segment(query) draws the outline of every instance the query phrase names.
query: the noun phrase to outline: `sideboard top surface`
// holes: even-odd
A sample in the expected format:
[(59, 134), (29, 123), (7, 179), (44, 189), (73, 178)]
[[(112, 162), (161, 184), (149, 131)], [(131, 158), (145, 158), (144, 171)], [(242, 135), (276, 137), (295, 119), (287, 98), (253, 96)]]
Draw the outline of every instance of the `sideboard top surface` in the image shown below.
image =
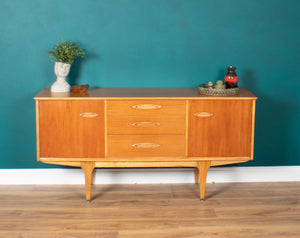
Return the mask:
[(203, 95), (199, 94), (197, 88), (93, 88), (89, 89), (86, 93), (81, 93), (81, 94), (69, 92), (65, 93), (55, 93), (51, 92), (49, 88), (43, 88), (34, 99), (37, 100), (55, 100), (59, 99), (68, 100), (105, 99), (109, 99), (128, 98), (126, 99), (135, 98), (133, 99), (140, 98), (144, 99), (149, 98), (172, 99), (180, 98), (181, 99), (218, 99), (222, 100), (235, 99), (257, 99), (257, 97), (247, 90), (243, 88), (240, 89), (240, 93), (238, 95), (230, 96), (213, 96)]

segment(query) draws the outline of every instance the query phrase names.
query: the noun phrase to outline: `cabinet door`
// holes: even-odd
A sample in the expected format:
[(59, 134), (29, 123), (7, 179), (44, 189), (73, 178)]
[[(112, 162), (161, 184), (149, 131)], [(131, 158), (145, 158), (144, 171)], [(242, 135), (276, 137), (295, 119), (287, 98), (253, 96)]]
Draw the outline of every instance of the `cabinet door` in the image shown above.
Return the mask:
[(104, 157), (104, 101), (85, 101), (79, 100), (75, 101), (63, 100), (45, 100), (41, 100), (39, 103), (39, 125), (40, 157), (88, 158), (89, 157)]
[(189, 104), (188, 154), (192, 157), (226, 157), (247, 156), (251, 155), (252, 118), (252, 110), (253, 100), (191, 100)]

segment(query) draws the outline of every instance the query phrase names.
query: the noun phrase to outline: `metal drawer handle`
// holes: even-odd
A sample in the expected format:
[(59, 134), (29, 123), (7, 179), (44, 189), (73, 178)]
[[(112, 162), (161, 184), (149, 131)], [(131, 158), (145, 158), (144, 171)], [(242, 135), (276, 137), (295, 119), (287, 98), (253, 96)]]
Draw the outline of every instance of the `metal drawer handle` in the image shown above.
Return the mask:
[(139, 148), (155, 148), (160, 146), (160, 144), (152, 143), (139, 143), (135, 144), (132, 144), (132, 147)]
[(194, 116), (199, 117), (209, 117), (213, 116), (213, 113), (205, 112), (197, 112), (199, 113), (195, 113)]
[(158, 109), (162, 107), (161, 105), (149, 104), (138, 104), (140, 105), (135, 105), (131, 107), (135, 109), (140, 109), (144, 110), (147, 109), (145, 110), (152, 109)]
[(91, 112), (84, 112), (86, 113), (81, 113), (80, 116), (83, 117), (89, 118), (94, 117), (100, 116), (99, 115), (99, 114)]
[(161, 126), (161, 123), (157, 122), (136, 122), (131, 124), (132, 126), (143, 127), (157, 127)]

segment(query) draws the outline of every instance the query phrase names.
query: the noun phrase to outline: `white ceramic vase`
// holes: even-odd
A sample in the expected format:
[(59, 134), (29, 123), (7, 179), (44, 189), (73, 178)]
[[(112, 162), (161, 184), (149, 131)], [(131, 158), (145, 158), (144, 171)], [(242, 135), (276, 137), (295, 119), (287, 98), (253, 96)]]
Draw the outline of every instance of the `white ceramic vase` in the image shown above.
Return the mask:
[(56, 81), (54, 83), (51, 87), (51, 92), (70, 92), (71, 87), (69, 83), (66, 81), (66, 77), (67, 77), (70, 71), (71, 64), (59, 62), (55, 62), (54, 69), (54, 71), (57, 77)]

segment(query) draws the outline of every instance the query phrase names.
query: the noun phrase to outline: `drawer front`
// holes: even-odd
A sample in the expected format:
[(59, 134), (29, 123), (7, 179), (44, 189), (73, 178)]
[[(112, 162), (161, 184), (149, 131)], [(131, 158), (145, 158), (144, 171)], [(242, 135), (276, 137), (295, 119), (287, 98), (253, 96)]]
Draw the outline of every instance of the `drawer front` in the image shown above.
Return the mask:
[(185, 135), (107, 135), (107, 157), (152, 157), (156, 156), (167, 157), (178, 157), (185, 156)]
[(169, 116), (161, 115), (163, 116), (157, 115), (148, 115), (150, 116), (142, 115), (137, 116), (133, 115), (124, 116), (120, 115), (108, 115), (107, 120), (107, 133), (110, 134), (185, 134), (186, 128), (186, 119), (185, 115), (173, 115)]
[(184, 115), (186, 110), (186, 104), (185, 100), (107, 100), (107, 111), (108, 115), (113, 115), (111, 114), (118, 115)]

